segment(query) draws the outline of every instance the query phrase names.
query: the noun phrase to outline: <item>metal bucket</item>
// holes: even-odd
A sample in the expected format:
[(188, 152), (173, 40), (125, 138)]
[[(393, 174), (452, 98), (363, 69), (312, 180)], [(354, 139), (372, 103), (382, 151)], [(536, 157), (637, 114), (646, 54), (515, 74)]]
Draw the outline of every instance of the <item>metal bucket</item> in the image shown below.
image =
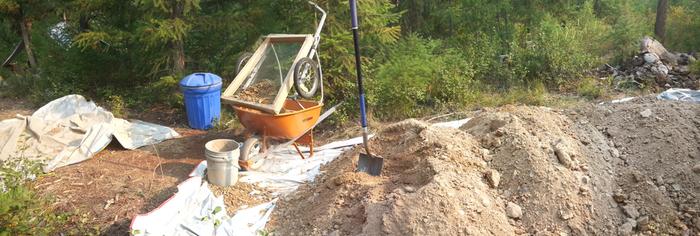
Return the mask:
[(238, 163), (240, 152), (239, 150), (240, 144), (234, 140), (228, 139), (217, 139), (209, 141), (205, 145), (205, 154), (207, 162), (207, 178), (210, 183), (221, 186), (228, 186), (233, 185), (237, 182), (239, 169)]

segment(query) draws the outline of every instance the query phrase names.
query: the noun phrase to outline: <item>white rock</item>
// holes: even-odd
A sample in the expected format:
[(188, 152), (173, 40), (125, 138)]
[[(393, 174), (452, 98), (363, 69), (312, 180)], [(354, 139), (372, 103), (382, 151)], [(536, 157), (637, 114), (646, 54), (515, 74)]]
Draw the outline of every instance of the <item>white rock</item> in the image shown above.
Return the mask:
[(586, 176), (584, 176), (581, 178), (581, 182), (584, 184), (588, 184), (590, 181), (590, 177)]
[(661, 75), (668, 75), (670, 68), (665, 65), (662, 64), (657, 67), (658, 73)]
[(510, 202), (508, 202), (506, 208), (506, 213), (508, 217), (515, 219), (519, 219), (522, 215), (522, 208), (518, 205), (514, 203)]
[(560, 215), (562, 219), (567, 220), (574, 218), (574, 212), (572, 210), (568, 209), (563, 209), (561, 210), (560, 211)]
[(627, 222), (622, 225), (619, 229), (619, 234), (623, 236), (627, 236), (632, 235), (632, 233), (637, 224), (635, 220), (629, 219), (628, 218)]
[(643, 56), (645, 62), (648, 63), (656, 63), (659, 59), (659, 58), (656, 54), (652, 53), (645, 53)]
[(693, 172), (697, 174), (700, 174), (700, 164), (696, 164), (692, 169)]
[(564, 166), (568, 168), (572, 168), (574, 164), (573, 165), (573, 160), (572, 160), (563, 143), (560, 142), (554, 145), (554, 149), (555, 155), (556, 155), (559, 162)]
[(415, 192), (416, 189), (414, 187), (410, 186), (405, 186), (404, 189), (406, 192), (411, 193)]
[(610, 151), (611, 155), (615, 158), (619, 158), (620, 157), (620, 153), (618, 149), (616, 148), (611, 148)]
[(651, 117), (652, 113), (653, 114), (651, 110), (650, 109), (646, 109), (641, 112), (640, 113), (641, 116), (645, 118)]
[(632, 205), (627, 205), (622, 207), (625, 214), (626, 215), (633, 219), (639, 218), (640, 214), (637, 209), (637, 208)]
[(495, 170), (491, 169), (492, 170), (488, 170), (485, 172), (485, 176), (490, 187), (495, 188), (497, 188), (499, 185), (501, 176), (499, 172)]

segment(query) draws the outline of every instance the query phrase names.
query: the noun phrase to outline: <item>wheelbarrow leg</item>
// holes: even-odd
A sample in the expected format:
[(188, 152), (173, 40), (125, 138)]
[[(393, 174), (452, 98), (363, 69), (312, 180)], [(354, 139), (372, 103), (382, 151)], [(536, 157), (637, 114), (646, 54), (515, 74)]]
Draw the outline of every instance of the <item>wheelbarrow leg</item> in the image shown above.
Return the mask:
[(296, 141), (298, 142), (294, 142), (293, 145), (298, 153), (301, 157), (303, 159), (305, 159), (305, 157), (301, 151), (298, 146), (300, 144), (309, 146), (310, 150), (310, 153), (308, 157), (309, 158), (313, 157), (314, 153), (313, 137), (313, 133), (314, 132), (310, 131), (303, 136)]
[(300, 156), (302, 159), (306, 159), (305, 158), (303, 154), (299, 148), (297, 143), (293, 143), (293, 145), (295, 148), (297, 152)]

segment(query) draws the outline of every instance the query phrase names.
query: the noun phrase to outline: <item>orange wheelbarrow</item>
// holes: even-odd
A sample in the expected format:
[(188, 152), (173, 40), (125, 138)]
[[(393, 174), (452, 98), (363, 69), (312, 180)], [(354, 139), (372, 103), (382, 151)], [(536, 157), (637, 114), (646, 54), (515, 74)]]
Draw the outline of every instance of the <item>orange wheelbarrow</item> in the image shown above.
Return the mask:
[(306, 158), (298, 146), (300, 145), (309, 146), (310, 152), (308, 157), (313, 156), (313, 127), (317, 124), (323, 104), (321, 102), (287, 99), (283, 107), (286, 112), (279, 114), (273, 114), (242, 106), (233, 105), (233, 108), (240, 122), (245, 128), (247, 137), (241, 149), (241, 155), (239, 160), (239, 164), (242, 169), (249, 170), (259, 168), (267, 154), (273, 142), (278, 141), (291, 140), (292, 144), (302, 159)]

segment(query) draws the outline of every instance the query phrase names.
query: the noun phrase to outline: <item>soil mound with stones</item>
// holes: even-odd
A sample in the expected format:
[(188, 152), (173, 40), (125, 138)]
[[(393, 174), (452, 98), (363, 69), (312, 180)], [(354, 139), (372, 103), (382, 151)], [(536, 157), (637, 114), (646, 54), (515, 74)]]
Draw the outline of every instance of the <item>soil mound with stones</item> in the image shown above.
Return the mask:
[(687, 102), (663, 101), (650, 97), (646, 97), (623, 103), (600, 105), (583, 108), (571, 115), (579, 122), (593, 122), (598, 132), (605, 135), (615, 158), (610, 161), (615, 171), (616, 188), (611, 195), (629, 219), (626, 230), (633, 227), (633, 232), (678, 235), (700, 235), (700, 104)]
[[(698, 206), (696, 196), (700, 179), (691, 169), (698, 157), (691, 158), (687, 153), (698, 152), (698, 105), (670, 103), (663, 106), (687, 106), (674, 113), (666, 113), (661, 118), (671, 122), (668, 126), (648, 127), (659, 132), (678, 131), (656, 135), (634, 131), (634, 126), (647, 123), (620, 124), (630, 115), (628, 109), (634, 110), (633, 115), (639, 116), (639, 108), (597, 106), (574, 111), (560, 111), (539, 107), (519, 107), (511, 106), (483, 111), (459, 129), (435, 127), (417, 120), (408, 120), (387, 126), (371, 142), (371, 148), (385, 159), (382, 177), (376, 177), (354, 172), (359, 149), (350, 151), (322, 168), (323, 173), (316, 181), (283, 198), (268, 227), (278, 235), (510, 235), (528, 234), (549, 235), (626, 235), (642, 232), (681, 234), (700, 232), (695, 224)], [(675, 154), (684, 153), (683, 157), (658, 157), (664, 164), (658, 165), (644, 155), (657, 153), (649, 143), (657, 143)], [(661, 178), (666, 189), (653, 196), (656, 177), (649, 172), (664, 173)], [(662, 143), (657, 136), (662, 140), (669, 139), (684, 143), (680, 148), (673, 143)], [(621, 130), (636, 134), (633, 139)]]

